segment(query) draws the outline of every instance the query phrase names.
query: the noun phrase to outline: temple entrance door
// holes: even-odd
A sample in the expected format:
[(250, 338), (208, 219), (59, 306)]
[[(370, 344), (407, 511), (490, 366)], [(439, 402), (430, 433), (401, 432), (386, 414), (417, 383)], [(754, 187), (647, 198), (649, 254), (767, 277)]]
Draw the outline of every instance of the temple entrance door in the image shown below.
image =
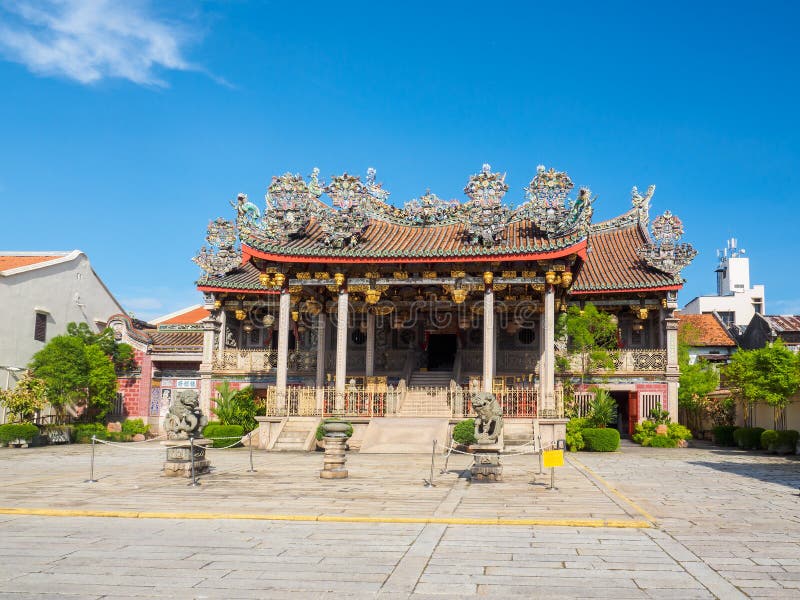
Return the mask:
[(429, 370), (449, 371), (453, 368), (455, 356), (457, 349), (457, 336), (454, 334), (431, 334), (428, 341), (428, 366)]
[(617, 421), (614, 427), (618, 429), (621, 437), (629, 437), (629, 422), (630, 418), (629, 405), (629, 396), (628, 392), (614, 391), (610, 394), (617, 404)]

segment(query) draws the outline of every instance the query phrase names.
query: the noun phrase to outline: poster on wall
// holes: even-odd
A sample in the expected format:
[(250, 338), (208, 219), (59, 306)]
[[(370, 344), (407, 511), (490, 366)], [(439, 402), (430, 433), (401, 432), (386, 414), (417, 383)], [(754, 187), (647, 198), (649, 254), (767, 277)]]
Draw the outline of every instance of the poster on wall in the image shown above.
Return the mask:
[(161, 389), (156, 388), (151, 390), (150, 406), (149, 411), (149, 416), (160, 416)]

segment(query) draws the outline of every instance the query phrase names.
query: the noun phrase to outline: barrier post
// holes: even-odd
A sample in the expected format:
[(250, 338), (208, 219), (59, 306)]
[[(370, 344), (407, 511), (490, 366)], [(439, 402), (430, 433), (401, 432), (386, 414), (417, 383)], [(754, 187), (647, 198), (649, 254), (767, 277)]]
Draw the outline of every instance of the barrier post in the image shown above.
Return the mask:
[(248, 432), (249, 454), (250, 469), (246, 472), (256, 472), (253, 465), (253, 453), (252, 436), (252, 432)]
[(539, 435), (538, 438), (538, 443), (539, 465), (539, 469), (538, 473), (540, 476), (543, 472), (543, 454), (542, 456), (543, 449), (541, 441), (541, 435)]
[(188, 484), (188, 486), (195, 487), (200, 485), (196, 478), (195, 467), (194, 437), (190, 436), (190, 442), (191, 464), (191, 474), (192, 482)]
[(425, 484), (425, 487), (435, 487), (434, 481), (435, 453), (436, 445), (438, 441), (434, 439), (432, 443), (431, 465), (430, 470), (430, 480), (424, 480)]
[(96, 437), (94, 434), (91, 439), (92, 439), (91, 453), (90, 468), (90, 478), (83, 483), (94, 483), (98, 482), (94, 478), (95, 449)]

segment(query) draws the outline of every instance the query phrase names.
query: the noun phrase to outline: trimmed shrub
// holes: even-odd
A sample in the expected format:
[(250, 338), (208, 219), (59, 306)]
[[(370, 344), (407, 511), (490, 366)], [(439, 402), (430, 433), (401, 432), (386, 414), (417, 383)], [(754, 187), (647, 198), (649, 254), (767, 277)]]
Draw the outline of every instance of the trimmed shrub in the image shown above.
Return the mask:
[(649, 443), (649, 447), (660, 448), (673, 448), (677, 447), (677, 440), (663, 435), (657, 435), (650, 438)]
[(631, 438), (633, 442), (640, 444), (643, 446), (649, 446), (649, 439), (656, 435), (655, 431), (657, 426), (653, 421), (645, 420), (635, 426), (634, 433)]
[[(341, 419), (330, 418), (326, 419), (319, 424), (317, 428), (315, 437), (317, 441), (322, 441), (325, 435), (323, 427), (324, 422), (340, 422)], [(353, 429), (352, 424), (348, 423), (348, 428), (345, 434), (348, 439), (353, 435)]]
[(674, 440), (691, 440), (693, 437), (691, 431), (686, 427), (677, 423), (669, 423), (667, 426), (667, 436)]
[(39, 428), (35, 425), (30, 423), (10, 424), (0, 425), (0, 442), (4, 444), (20, 439), (30, 443), (39, 433)]
[(474, 434), (474, 419), (467, 419), (461, 421), (454, 426), (452, 435), (453, 441), (459, 444), (466, 445), (475, 444), (477, 440)]
[(797, 444), (800, 437), (800, 432), (794, 430), (777, 431), (778, 437), (775, 446), (775, 451), (781, 454), (794, 454), (796, 451)]
[(771, 452), (776, 452), (775, 448), (778, 438), (778, 432), (774, 430), (766, 430), (761, 434), (760, 441), (760, 445), (761, 449)]
[(217, 422), (207, 424), (202, 433), (204, 437), (213, 440), (213, 448), (220, 448), (229, 446), (235, 442), (234, 438), (243, 436), (243, 427), (239, 425), (223, 425)]
[(141, 434), (143, 435), (148, 433), (149, 429), (149, 425), (145, 425), (142, 419), (127, 419), (122, 424), (122, 429), (121, 433), (125, 436), (133, 437), (134, 435)]
[(91, 439), (93, 436), (102, 440), (109, 440), (109, 435), (106, 426), (101, 423), (87, 423), (83, 424), (78, 424), (74, 426), (73, 431), (74, 439), (76, 443), (91, 443)]
[(566, 425), (566, 443), (569, 451), (577, 451), (585, 449), (585, 441), (582, 434), (583, 430), (588, 427), (588, 420), (585, 418), (580, 418), (576, 417), (571, 419)]
[(734, 438), (734, 433), (737, 427), (732, 425), (718, 425), (713, 428), (712, 431), (714, 441), (717, 445), (724, 446), (735, 446), (736, 442)]
[(741, 448), (747, 450), (752, 450), (759, 449), (761, 445), (761, 435), (766, 429), (758, 427), (749, 428), (743, 427), (735, 430), (733, 435), (737, 445)]
[(612, 452), (618, 449), (620, 441), (620, 437), (619, 433), (616, 429), (606, 428), (587, 428), (582, 431), (582, 436), (585, 442), (587, 450), (599, 452)]

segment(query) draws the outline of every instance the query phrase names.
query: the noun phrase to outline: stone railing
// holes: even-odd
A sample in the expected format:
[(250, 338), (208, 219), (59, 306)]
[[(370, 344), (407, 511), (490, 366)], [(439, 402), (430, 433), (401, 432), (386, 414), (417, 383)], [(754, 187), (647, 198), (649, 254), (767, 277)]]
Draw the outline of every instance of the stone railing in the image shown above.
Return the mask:
[[(214, 352), (213, 368), (215, 371), (232, 372), (262, 372), (274, 370), (277, 365), (278, 355), (277, 350), (235, 349), (226, 349), (224, 352)], [(305, 372), (313, 371), (316, 366), (316, 352), (300, 351), (289, 351), (288, 358), (288, 371)]]
[[(496, 369), (498, 373), (535, 373), (538, 365), (538, 351), (513, 349), (498, 349), (496, 356)], [(461, 358), (462, 362), (461, 369), (462, 373), (478, 373), (482, 372), (483, 366), (483, 354), (482, 350), (469, 349), (471, 350), (461, 350), (462, 355)]]
[[(662, 349), (623, 349), (609, 352), (614, 362), (613, 374), (646, 373), (665, 373), (667, 363), (666, 350)], [(581, 372), (583, 368), (581, 356), (577, 354), (566, 354), (559, 353), (560, 358), (565, 356), (569, 361), (568, 371), (574, 373)], [(598, 374), (610, 372), (603, 369), (597, 369)]]
[[(388, 416), (466, 418), (475, 416), (470, 403), (469, 390), (452, 384), (449, 388), (389, 387), (377, 389), (350, 386), (342, 393), (337, 394), (334, 387), (289, 386), (281, 395), (274, 386), (268, 387), (265, 399), (265, 414), (272, 417), (293, 416), (308, 416), (377, 417)], [(533, 388), (505, 388), (495, 394), (506, 418), (563, 417), (563, 405), (560, 390), (556, 390), (555, 405), (549, 409), (538, 410), (537, 390)]]

